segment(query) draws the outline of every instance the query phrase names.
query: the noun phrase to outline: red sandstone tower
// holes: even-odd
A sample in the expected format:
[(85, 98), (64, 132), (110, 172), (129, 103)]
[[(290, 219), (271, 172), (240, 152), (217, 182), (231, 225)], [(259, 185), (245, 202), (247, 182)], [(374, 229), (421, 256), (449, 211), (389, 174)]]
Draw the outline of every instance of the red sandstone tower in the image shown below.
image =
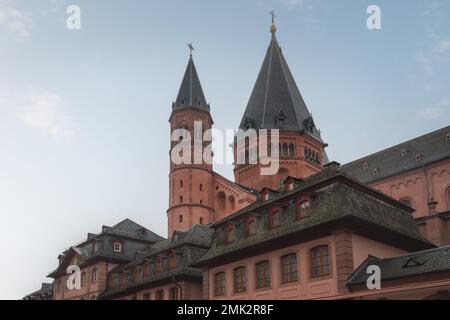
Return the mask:
[[(169, 238), (173, 235), (173, 231), (185, 231), (196, 224), (208, 224), (212, 218), (214, 212), (213, 205), (213, 199), (211, 187), (212, 183), (212, 165), (204, 162), (194, 164), (194, 139), (200, 139), (204, 132), (212, 127), (213, 122), (209, 111), (210, 107), (205, 98), (193, 59), (191, 54), (183, 80), (176, 100), (172, 106), (172, 113), (169, 120), (172, 134), (177, 129), (186, 129), (189, 133), (191, 140), (190, 163), (175, 164), (171, 157), (169, 181), (169, 194), (168, 225)], [(171, 156), (174, 147), (188, 137), (181, 135), (175, 139), (172, 136), (171, 149)], [(194, 132), (194, 122), (201, 122), (203, 132)], [(203, 142), (200, 147), (202, 154), (209, 142)]]
[[(251, 188), (259, 190), (265, 187), (278, 189), (282, 180), (288, 176), (293, 176), (299, 178), (307, 177), (322, 170), (323, 166), (328, 160), (324, 149), (327, 145), (323, 141), (311, 115), (306, 106), (276, 39), (276, 26), (272, 23), (271, 32), (272, 36), (270, 44), (239, 128), (245, 131), (249, 129), (279, 129), (279, 154), (280, 158), (278, 174), (262, 176), (260, 172), (262, 165), (259, 157), (256, 164), (250, 164), (248, 160), (249, 144), (247, 140), (245, 150), (238, 150), (236, 141), (234, 148), (235, 163), (234, 170), (236, 183)], [(237, 154), (245, 152), (246, 162), (241, 164), (237, 163)]]

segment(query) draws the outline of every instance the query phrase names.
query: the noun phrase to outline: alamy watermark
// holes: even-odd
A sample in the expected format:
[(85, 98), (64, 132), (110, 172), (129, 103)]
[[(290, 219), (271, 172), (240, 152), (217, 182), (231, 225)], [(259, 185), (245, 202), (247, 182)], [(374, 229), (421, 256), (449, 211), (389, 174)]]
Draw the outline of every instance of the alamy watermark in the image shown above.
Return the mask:
[[(202, 121), (194, 121), (193, 137), (191, 131), (186, 128), (179, 128), (174, 130), (171, 135), (171, 140), (173, 144), (170, 155), (172, 163), (176, 165), (207, 164), (233, 164), (237, 165), (254, 164), (262, 164), (260, 175), (274, 175), (278, 173), (279, 167), (279, 129), (270, 130), (264, 129), (257, 130), (253, 129), (244, 130), (240, 129), (236, 131), (232, 129), (227, 129), (224, 136), (222, 131), (213, 128), (203, 131)], [(233, 146), (236, 144), (235, 155), (232, 149), (225, 146)]]
[(367, 269), (366, 273), (371, 275), (367, 278), (366, 285), (369, 290), (380, 290), (381, 288), (381, 270), (379, 266), (377, 265), (369, 265)]

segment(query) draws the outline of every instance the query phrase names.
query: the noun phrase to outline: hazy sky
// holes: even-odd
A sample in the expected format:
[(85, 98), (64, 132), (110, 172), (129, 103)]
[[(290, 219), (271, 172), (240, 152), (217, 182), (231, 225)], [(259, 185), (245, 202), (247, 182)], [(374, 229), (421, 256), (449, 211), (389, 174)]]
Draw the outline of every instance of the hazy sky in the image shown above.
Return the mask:
[[(0, 238), (3, 250), (0, 263), (0, 298), (18, 298), (39, 288), (46, 275), (57, 266), (57, 254), (85, 237), (88, 232), (99, 232), (102, 225), (112, 225), (127, 217), (166, 237), (166, 212), (168, 201), (168, 183), (169, 117), (188, 59), (187, 41), (196, 46), (195, 61), (217, 128), (225, 130), (238, 126), (269, 43), (270, 10), (276, 10), (279, 42), (309, 109), (329, 146), (327, 150), (331, 159), (343, 163), (447, 125), (450, 121), (450, 1), (408, 0), (351, 0), (195, 1), (93, 0), (77, 1), (39, 0), (0, 0)], [(366, 26), (367, 8), (372, 3), (381, 7), (382, 30), (369, 31)], [(66, 28), (66, 9), (71, 3), (81, 7), (81, 30), (71, 31)], [(232, 170), (228, 165), (215, 169), (232, 179)]]

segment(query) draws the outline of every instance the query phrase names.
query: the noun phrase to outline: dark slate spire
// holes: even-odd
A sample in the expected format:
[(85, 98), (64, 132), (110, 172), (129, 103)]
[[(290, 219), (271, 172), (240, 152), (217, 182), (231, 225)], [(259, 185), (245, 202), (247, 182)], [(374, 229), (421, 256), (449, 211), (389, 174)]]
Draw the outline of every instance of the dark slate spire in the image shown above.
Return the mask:
[(240, 129), (247, 129), (251, 127), (255, 129), (277, 129), (291, 131), (305, 132), (323, 143), (319, 132), (315, 126), (312, 116), (308, 110), (283, 55), (276, 38), (276, 27), (273, 23), (271, 27), (272, 38), (257, 79), (249, 101), (240, 125)]
[(195, 66), (192, 56), (192, 52), (194, 49), (190, 43), (188, 46), (191, 52), (189, 60), (186, 71), (184, 75), (178, 95), (176, 100), (173, 104), (173, 111), (189, 107), (197, 108), (205, 111), (209, 111), (209, 104), (207, 104), (202, 88)]

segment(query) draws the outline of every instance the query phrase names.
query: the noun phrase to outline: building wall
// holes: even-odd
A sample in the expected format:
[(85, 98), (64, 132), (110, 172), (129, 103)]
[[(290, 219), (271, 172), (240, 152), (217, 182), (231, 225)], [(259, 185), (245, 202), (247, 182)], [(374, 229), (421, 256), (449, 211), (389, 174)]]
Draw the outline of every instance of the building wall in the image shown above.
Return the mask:
[[(84, 286), (82, 285), (80, 289), (68, 290), (66, 282), (68, 276), (62, 276), (56, 279), (55, 278), (54, 295), (53, 294), (54, 300), (78, 300), (82, 299), (85, 300), (96, 299), (99, 295), (106, 287), (107, 272), (108, 272), (118, 265), (105, 262), (100, 262), (95, 264), (81, 269), (81, 273), (85, 272), (86, 276), (86, 285)], [(97, 273), (97, 279), (96, 283), (92, 282), (92, 272), (96, 267)], [(58, 291), (58, 281), (61, 281), (61, 289), (62, 290)]]
[(418, 218), (429, 214), (428, 204), (432, 198), (437, 202), (436, 211), (441, 212), (450, 211), (450, 205), (448, 195), (448, 191), (450, 187), (450, 158), (418, 169), (410, 171), (379, 181), (369, 184), (374, 188), (398, 200), (406, 199), (410, 199), (412, 206), (416, 211), (413, 217)]
[[(236, 300), (257, 299), (263, 300), (268, 299), (293, 300), (300, 299), (312, 299), (327, 296), (331, 296), (337, 294), (336, 272), (336, 262), (334, 258), (334, 254), (335, 250), (333, 237), (329, 237), (318, 240), (300, 244), (242, 260), (212, 268), (207, 269), (209, 292), (208, 294), (210, 299)], [(330, 262), (331, 269), (330, 276), (315, 279), (311, 279), (310, 274), (310, 263), (309, 250), (317, 246), (325, 244), (329, 246)], [(292, 253), (297, 253), (297, 262), (298, 278), (297, 282), (286, 284), (281, 284), (281, 257)], [(262, 289), (256, 289), (256, 278), (255, 267), (257, 263), (266, 260), (270, 261), (271, 277), (271, 287)], [(233, 272), (236, 268), (245, 266), (247, 271), (247, 291), (244, 293), (234, 293), (233, 288)], [(220, 272), (225, 272), (226, 276), (226, 295), (222, 297), (216, 297), (214, 294), (214, 275)]]
[[(235, 166), (234, 173), (236, 182), (247, 187), (255, 189), (259, 191), (265, 187), (277, 190), (280, 186), (280, 181), (288, 176), (292, 176), (298, 178), (304, 178), (319, 172), (323, 168), (324, 160), (324, 147), (317, 141), (311, 138), (306, 135), (295, 132), (280, 131), (279, 138), (279, 144), (281, 149), (279, 163), (279, 168), (278, 173), (271, 175), (261, 175), (261, 168), (269, 166), (263, 165), (259, 160), (258, 164), (250, 164), (246, 165), (238, 164), (238, 154), (243, 152), (238, 151), (238, 146), (235, 142), (234, 149), (234, 156)], [(316, 163), (305, 157), (305, 148), (318, 155), (321, 163)], [(288, 151), (288, 156), (283, 154), (283, 145), (291, 146), (291, 144), (295, 146), (293, 154)], [(245, 147), (247, 151), (252, 148), (248, 140)], [(272, 141), (268, 139), (268, 144)]]
[(367, 258), (369, 254), (381, 259), (400, 255), (408, 253), (401, 249), (376, 241), (352, 234), (353, 258), (353, 263), (356, 268)]
[[(172, 288), (178, 288), (178, 295), (182, 289), (182, 300), (202, 300), (202, 281), (190, 281), (186, 280), (184, 281), (177, 282), (178, 286), (174, 284), (169, 284), (141, 290), (135, 293), (116, 298), (113, 300), (156, 300), (157, 294), (160, 290), (164, 292), (164, 300), (170, 300), (170, 292)], [(180, 298), (179, 294), (178, 301)]]

